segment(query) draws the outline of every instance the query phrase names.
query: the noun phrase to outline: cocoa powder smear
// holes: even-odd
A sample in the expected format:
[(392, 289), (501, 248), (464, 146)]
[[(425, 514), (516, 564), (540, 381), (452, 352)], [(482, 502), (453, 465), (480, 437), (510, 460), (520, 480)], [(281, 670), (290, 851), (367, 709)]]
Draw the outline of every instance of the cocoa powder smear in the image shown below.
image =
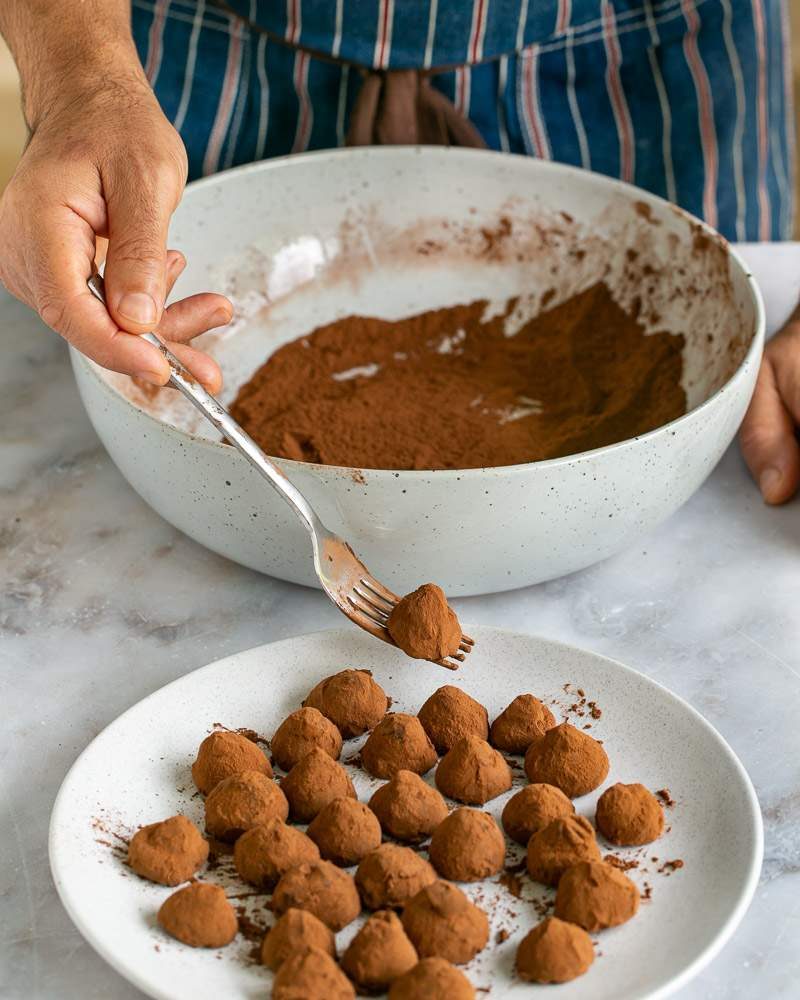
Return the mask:
[(270, 455), (322, 464), (381, 469), (454, 469), (511, 465), (573, 454), (643, 434), (685, 413), (686, 399), (681, 383), (683, 337), (666, 331), (647, 334), (638, 320), (615, 303), (607, 286), (600, 283), (523, 323), (510, 337), (505, 327), (518, 302), (510, 299), (501, 315), (493, 315), (486, 301), (426, 312), (397, 321), (354, 316), (327, 325), (278, 349), (241, 389), (231, 409), (234, 416)]

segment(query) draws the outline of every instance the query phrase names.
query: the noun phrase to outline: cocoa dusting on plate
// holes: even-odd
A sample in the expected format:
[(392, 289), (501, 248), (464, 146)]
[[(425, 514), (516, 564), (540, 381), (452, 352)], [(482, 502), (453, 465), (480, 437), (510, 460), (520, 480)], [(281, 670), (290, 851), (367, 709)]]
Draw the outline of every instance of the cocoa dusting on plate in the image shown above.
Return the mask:
[(523, 314), (523, 304), (512, 298), (500, 313), (484, 300), (392, 321), (356, 316), (340, 319), (278, 349), (240, 390), (230, 412), (270, 455), (309, 462), (366, 469), (445, 469), (503, 466), (574, 454), (646, 433), (684, 414), (687, 402), (681, 383), (683, 337), (666, 331), (647, 334), (637, 318), (617, 305), (606, 285), (599, 283), (529, 320)]
[(657, 791), (655, 794), (661, 800), (665, 807), (670, 808), (675, 805), (675, 800), (671, 796), (669, 789), (665, 788)]

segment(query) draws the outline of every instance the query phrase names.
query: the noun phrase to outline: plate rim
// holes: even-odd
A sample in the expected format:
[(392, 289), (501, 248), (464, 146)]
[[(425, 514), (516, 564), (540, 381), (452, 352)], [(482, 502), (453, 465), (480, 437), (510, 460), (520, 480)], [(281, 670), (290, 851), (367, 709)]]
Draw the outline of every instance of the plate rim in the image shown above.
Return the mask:
[[(714, 725), (685, 699), (646, 674), (616, 659), (575, 644), (532, 633), (491, 626), (465, 624), (471, 635), (490, 634), (538, 641), (565, 651), (587, 654), (643, 681), (679, 704), (716, 742), (736, 771), (746, 793), (754, 837), (753, 851), (747, 873), (734, 906), (713, 940), (694, 960), (656, 990), (635, 994), (635, 1000), (661, 1000), (672, 995), (702, 972), (720, 953), (740, 925), (751, 903), (760, 879), (764, 852), (763, 818), (757, 794), (751, 778), (735, 751)], [(67, 798), (75, 774), (97, 741), (134, 711), (165, 691), (205, 672), (209, 672), (233, 658), (304, 639), (353, 635), (351, 628), (337, 627), (304, 632), (236, 651), (173, 679), (132, 704), (101, 729), (83, 749), (69, 768), (60, 785), (52, 806), (48, 828), (48, 859), (50, 871), (61, 904), (84, 939), (121, 977), (155, 1000), (172, 1000), (172, 994), (140, 979), (136, 971), (117, 958), (117, 953), (105, 947), (72, 904), (59, 868), (61, 846), (58, 842), (60, 813), (66, 808)]]

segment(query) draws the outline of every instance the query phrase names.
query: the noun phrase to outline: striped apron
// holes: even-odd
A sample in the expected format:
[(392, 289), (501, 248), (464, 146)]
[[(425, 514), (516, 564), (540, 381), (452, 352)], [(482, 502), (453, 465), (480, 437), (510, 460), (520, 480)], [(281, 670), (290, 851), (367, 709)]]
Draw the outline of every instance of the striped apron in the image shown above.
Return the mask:
[(343, 145), (365, 71), (426, 70), (426, 79), (470, 121), (489, 148), (546, 158), (595, 170), (636, 184), (680, 204), (734, 240), (789, 239), (793, 226), (794, 134), (790, 76), (788, 0), (227, 0), (224, 6), (211, 0), (132, 0), (132, 21), (135, 40), (147, 75), (164, 110), (186, 143), (192, 178), (267, 157)]

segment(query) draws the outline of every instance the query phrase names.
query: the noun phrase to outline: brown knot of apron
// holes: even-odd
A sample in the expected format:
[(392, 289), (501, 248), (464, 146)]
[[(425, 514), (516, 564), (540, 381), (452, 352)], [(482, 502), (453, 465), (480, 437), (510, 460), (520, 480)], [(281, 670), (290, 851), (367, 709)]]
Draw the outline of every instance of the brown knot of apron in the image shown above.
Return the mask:
[(367, 71), (351, 112), (346, 141), (347, 146), (384, 145), (451, 145), (484, 148), (486, 144), (477, 129), (446, 96), (432, 86), (425, 72), (414, 70), (392, 70), (381, 72)]

